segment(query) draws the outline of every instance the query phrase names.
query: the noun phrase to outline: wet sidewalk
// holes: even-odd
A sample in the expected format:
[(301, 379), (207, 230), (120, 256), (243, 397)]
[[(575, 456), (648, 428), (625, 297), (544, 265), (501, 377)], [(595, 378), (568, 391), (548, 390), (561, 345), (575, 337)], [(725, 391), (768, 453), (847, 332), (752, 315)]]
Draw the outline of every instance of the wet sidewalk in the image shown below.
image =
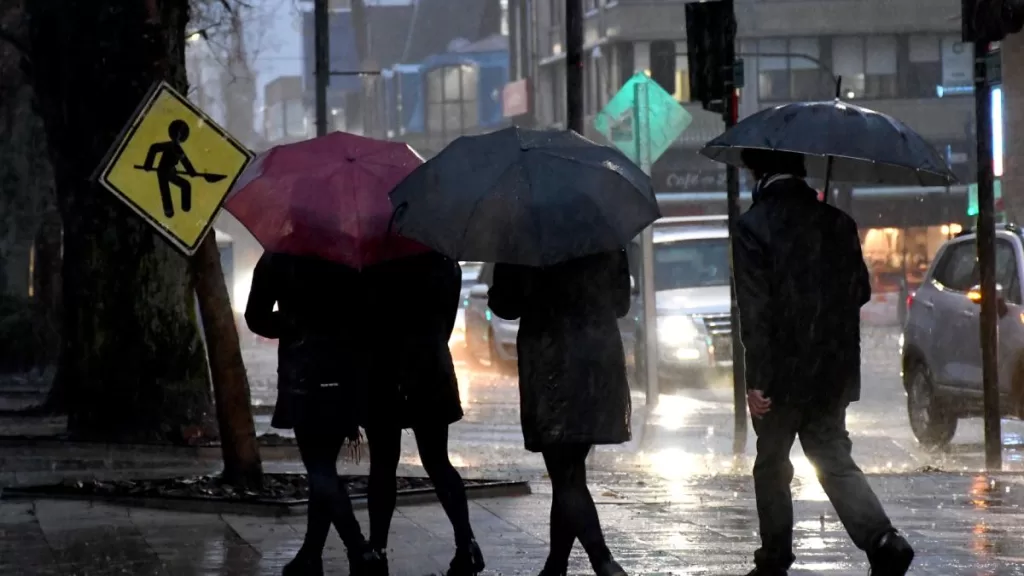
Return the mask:
[[(299, 546), (305, 526), (302, 518), (267, 519), (140, 510), (72, 502), (40, 501), (32, 502), (0, 502), (0, 575), (276, 575)], [(631, 575), (713, 575), (744, 574), (757, 541), (752, 485), (746, 476), (724, 476), (641, 482), (606, 475), (591, 482), (611, 548)], [(897, 525), (904, 529), (920, 554), (911, 574), (958, 575), (1011, 575), (1024, 573), (1024, 481), (1015, 476), (927, 475), (870, 477)], [(537, 481), (532, 496), (471, 502), (471, 518), (488, 562), (487, 575), (525, 575), (538, 573), (546, 553), (549, 489), (546, 481)], [(864, 575), (868, 571), (862, 554), (852, 546), (817, 484), (798, 479), (795, 489), (797, 574)], [(439, 505), (423, 505), (399, 509), (392, 528), (391, 547), (392, 575), (419, 576), (444, 570), (452, 552), (451, 531)], [(328, 574), (348, 574), (343, 551), (333, 533), (326, 553)], [(571, 574), (591, 574), (581, 551), (576, 547)], [(366, 512), (359, 512), (362, 524), (367, 527)]]

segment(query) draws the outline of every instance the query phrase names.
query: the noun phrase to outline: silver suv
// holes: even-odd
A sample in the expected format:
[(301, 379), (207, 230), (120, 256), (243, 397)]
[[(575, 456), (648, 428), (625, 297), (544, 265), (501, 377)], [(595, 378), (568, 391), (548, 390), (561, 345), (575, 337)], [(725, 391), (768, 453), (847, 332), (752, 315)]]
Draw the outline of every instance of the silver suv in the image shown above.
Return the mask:
[[(980, 293), (975, 234), (967, 232), (949, 241), (940, 249), (919, 289), (911, 296), (906, 325), (900, 339), (903, 383), (907, 394), (908, 416), (913, 433), (921, 444), (933, 448), (943, 448), (954, 438), (959, 418), (982, 416), (982, 359), (980, 341)], [(1021, 417), (1024, 413), (1024, 311), (1021, 305), (1021, 274), (1024, 269), (1024, 236), (1017, 226), (1008, 225), (997, 230), (996, 245), (996, 278), (999, 303), (999, 374), (1000, 406), (1004, 416)]]

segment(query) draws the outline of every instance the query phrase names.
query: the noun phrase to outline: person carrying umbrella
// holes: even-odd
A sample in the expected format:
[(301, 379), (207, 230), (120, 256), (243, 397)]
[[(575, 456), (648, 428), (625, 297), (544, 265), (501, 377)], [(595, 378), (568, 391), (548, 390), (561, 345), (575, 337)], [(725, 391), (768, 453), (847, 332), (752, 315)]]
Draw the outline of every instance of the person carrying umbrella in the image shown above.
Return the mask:
[[(424, 253), (428, 249), (412, 241), (391, 238), (387, 228), (393, 210), (387, 193), (423, 160), (406, 145), (337, 132), (323, 137), (273, 148), (250, 162), (227, 197), (226, 208), (256, 237), (267, 252), (256, 268), (246, 318), (255, 333), (279, 339), (279, 398), (273, 426), (286, 427), (292, 418), (301, 455), (309, 473), (311, 497), (305, 542), (296, 559), (285, 568), (285, 575), (322, 574), (321, 552), (332, 520), (348, 550), (352, 575), (363, 576), (380, 561), (363, 537), (348, 497), (337, 476), (336, 460), (345, 439), (358, 438), (358, 427), (364, 424), (370, 349), (365, 337), (373, 323), (366, 313), (370, 292), (362, 270), (382, 261)], [(280, 311), (272, 311), (276, 300)]]
[(550, 554), (541, 574), (545, 576), (564, 576), (574, 541), (580, 539), (597, 574), (604, 576), (625, 576), (605, 543), (596, 509), (586, 484), (586, 458), (593, 444), (618, 444), (629, 440), (631, 410), (623, 347), (616, 319), (627, 313), (630, 302), (630, 278), (624, 248), (642, 229), (661, 216), (648, 177), (617, 150), (595, 144), (571, 131), (531, 130), (514, 127), (484, 135), (459, 138), (415, 171), (392, 192), (397, 231), (456, 260), (497, 262), (489, 295), (489, 308), (500, 317), (521, 320), (517, 340), (522, 428), (526, 449), (542, 453), (553, 485)]
[(751, 209), (739, 218), (733, 238), (733, 255), (748, 404), (757, 438), (757, 453), (753, 472), (762, 546), (755, 554), (756, 567), (750, 576), (782, 576), (794, 561), (792, 546), (793, 514), (790, 487), (794, 475), (789, 453), (797, 435), (824, 489), (856, 546), (867, 552), (874, 576), (903, 576), (915, 555), (909, 543), (897, 532), (851, 455), (851, 442), (845, 426), (846, 408), (860, 396), (860, 307), (870, 300), (870, 283), (855, 222), (843, 212), (818, 200), (816, 191), (806, 184), (803, 157), (793, 153), (746, 149), (741, 156), (756, 181)]
[(371, 445), (368, 503), (370, 519), (370, 542), (376, 554), (371, 566), (371, 576), (386, 576), (388, 572), (387, 546), (390, 526), (396, 503), (396, 473), (401, 453), (401, 436), (403, 429), (412, 429), (422, 464), (451, 523), (455, 537), (456, 551), (447, 572), (447, 576), (469, 576), (479, 574), (486, 566), (470, 524), (468, 504), (463, 481), (448, 457), (448, 427), (463, 417), (456, 373), (448, 345), (460, 300), (461, 272), (459, 263), (433, 251), (370, 266), (364, 270), (377, 316), (371, 330), (370, 410), (366, 434)]
[(625, 575), (623, 569), (614, 560), (605, 542), (595, 505), (586, 484), (586, 458), (594, 444), (617, 444), (629, 441), (631, 404), (622, 343), (617, 322), (630, 308), (630, 279), (625, 251), (614, 251), (573, 259), (551, 267), (537, 268), (505, 264), (496, 265), (488, 302), (490, 309), (501, 318), (521, 321), (517, 339), (522, 430), (527, 450), (541, 453), (552, 483), (553, 495), (550, 524), (550, 553), (541, 574), (545, 576), (565, 576), (574, 540), (580, 540), (598, 576)]
[(294, 428), (302, 461), (308, 472), (310, 496), (306, 534), (300, 552), (283, 570), (285, 576), (323, 575), (322, 554), (331, 523), (335, 526), (347, 550), (351, 575), (365, 575), (372, 552), (362, 533), (344, 485), (339, 482), (336, 462), (345, 440), (358, 441), (366, 377), (365, 354), (361, 343), (362, 307), (350, 303), (364, 301), (363, 284), (358, 271), (320, 259), (268, 252), (263, 255), (255, 267), (245, 317), (250, 330), (263, 337), (279, 340), (278, 399), (272, 421), (274, 428)]

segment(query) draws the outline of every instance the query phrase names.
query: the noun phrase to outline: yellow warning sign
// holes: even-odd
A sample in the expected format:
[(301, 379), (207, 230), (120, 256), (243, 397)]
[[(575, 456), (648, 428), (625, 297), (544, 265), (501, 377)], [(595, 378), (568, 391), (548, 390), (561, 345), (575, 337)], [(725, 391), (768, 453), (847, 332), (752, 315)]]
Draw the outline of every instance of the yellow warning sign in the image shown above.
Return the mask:
[(99, 178), (99, 183), (112, 192), (153, 225), (177, 247), (188, 255), (192, 254), (206, 235), (227, 194), (253, 154), (201, 111), (164, 82), (153, 88), (110, 152)]

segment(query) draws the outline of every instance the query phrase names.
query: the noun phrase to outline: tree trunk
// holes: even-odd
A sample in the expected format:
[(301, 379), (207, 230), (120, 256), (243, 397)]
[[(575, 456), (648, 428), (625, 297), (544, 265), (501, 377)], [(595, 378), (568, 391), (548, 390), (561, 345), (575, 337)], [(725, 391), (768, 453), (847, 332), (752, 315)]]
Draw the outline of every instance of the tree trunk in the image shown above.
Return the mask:
[(194, 311), (194, 279), (186, 260), (129, 209), (96, 183), (93, 174), (154, 81), (165, 80), (184, 93), (184, 36), (188, 15), (187, 0), (107, 3), (94, 0), (32, 0), (25, 5), (30, 17), (31, 68), (40, 113), (45, 125), (55, 175), (58, 203), (64, 223), (63, 296), (63, 340), (58, 377), (68, 388), (69, 432), (76, 437), (120, 441), (184, 441), (200, 430), (212, 435), (209, 371)]
[(194, 271), (198, 280), (197, 291), (213, 381), (224, 465), (223, 479), (229, 483), (239, 487), (256, 489), (262, 486), (262, 467), (251, 409), (251, 399), (236, 326), (224, 280), (219, 250), (212, 231), (204, 240), (193, 258)]

